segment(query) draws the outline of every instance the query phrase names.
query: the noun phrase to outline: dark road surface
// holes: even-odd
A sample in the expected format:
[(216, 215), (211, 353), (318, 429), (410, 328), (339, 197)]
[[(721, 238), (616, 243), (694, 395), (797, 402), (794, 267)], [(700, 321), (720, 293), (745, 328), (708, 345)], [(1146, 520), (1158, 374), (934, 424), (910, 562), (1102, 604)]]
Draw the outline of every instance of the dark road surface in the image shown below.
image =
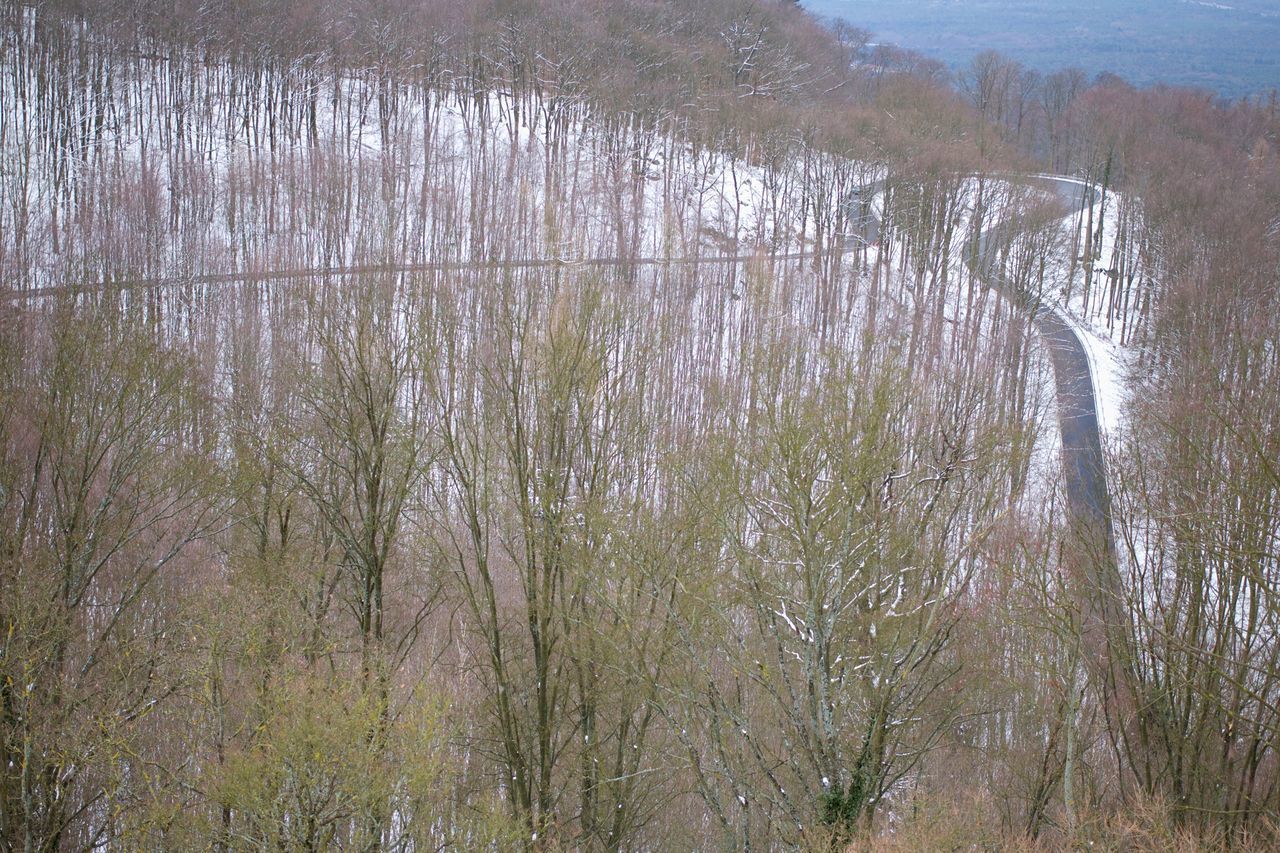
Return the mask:
[[(1038, 333), (1048, 351), (1054, 369), (1057, 405), (1062, 443), (1061, 455), (1076, 558), (1083, 567), (1101, 609), (1092, 615), (1114, 624), (1110, 608), (1118, 601), (1119, 581), (1116, 565), (1109, 496), (1092, 373), (1085, 346), (1061, 309), (1040, 301), (1033, 303), (1003, 279), (990, 250), (998, 229), (1007, 234), (1018, 225), (1016, 217), (979, 234), (977, 257), (968, 259), (973, 275), (1017, 306), (1030, 311)], [(870, 200), (884, 188), (881, 181), (860, 188), (847, 203), (849, 216), (858, 233), (845, 238), (858, 245), (873, 244), (880, 239), (881, 223), (871, 210)], [(1066, 178), (1040, 177), (1029, 180), (1055, 194), (1068, 211), (1078, 210), (1084, 200), (1086, 186)]]
[[(1083, 621), (1081, 627), (1087, 667), (1109, 693), (1114, 691), (1126, 708), (1139, 707), (1132, 693), (1132, 681), (1123, 674), (1129, 661), (1122, 583), (1117, 563), (1105, 460), (1103, 453), (1091, 365), (1084, 344), (1061, 308), (1039, 301), (1031, 302), (1004, 280), (988, 250), (990, 230), (979, 236), (977, 258), (969, 261), (975, 274), (1013, 303), (1032, 311), (1032, 318), (1054, 368), (1058, 414), (1062, 442), (1061, 455), (1069, 518), (1064, 564), (1075, 579)], [(1081, 208), (1087, 188), (1068, 179), (1043, 177), (1033, 180), (1055, 194), (1069, 212)]]
[[(1060, 308), (1043, 302), (1028, 307), (1024, 296), (1013, 292), (992, 268), (987, 255), (988, 231), (979, 237), (979, 253), (983, 269), (973, 271), (1015, 304), (1032, 308), (1035, 325), (1050, 356), (1054, 368), (1059, 419), (1062, 438), (1062, 456), (1069, 509), (1076, 524), (1102, 539), (1092, 544), (1114, 565), (1114, 548), (1104, 454), (1102, 449), (1095, 391), (1088, 354), (1080, 337)], [(1039, 178), (1035, 182), (1052, 190), (1069, 211), (1079, 209), (1087, 188), (1069, 179)]]
[[(1083, 552), (1094, 567), (1093, 580), (1101, 591), (1118, 592), (1109, 496), (1091, 367), (1084, 344), (1061, 309), (1042, 302), (1032, 303), (1003, 279), (990, 250), (997, 228), (1007, 233), (1018, 224), (1016, 218), (979, 234), (977, 258), (968, 259), (973, 274), (1016, 306), (1032, 311), (1032, 319), (1053, 363), (1062, 446), (1061, 453), (1069, 512)], [(884, 188), (882, 181), (864, 186), (847, 202), (852, 223), (861, 233), (847, 238), (859, 244), (874, 244), (880, 239), (881, 223), (871, 210), (870, 199)], [(1066, 178), (1038, 177), (1030, 181), (1052, 192), (1068, 211), (1078, 210), (1083, 202), (1086, 186)]]
[[(1114, 567), (1114, 540), (1111, 532), (1110, 509), (1093, 384), (1087, 354), (1075, 331), (1058, 309), (1042, 303), (1034, 307), (1034, 322), (1050, 353), (1054, 369), (1063, 446), (1062, 453), (1070, 513), (1075, 523), (1090, 534), (1100, 555)], [(512, 260), (442, 262), (389, 266), (359, 266), (318, 269), (285, 269), (151, 279), (73, 286), (58, 285), (7, 292), (0, 300), (16, 301), (107, 287), (125, 289), (262, 282), (317, 277), (342, 277), (373, 273), (458, 270), (494, 267), (519, 268), (543, 268), (593, 266), (674, 266), (742, 262), (762, 257), (755, 254), (742, 256), (720, 255), (673, 258), (630, 258), (608, 257), (573, 260), (547, 258)], [(842, 235), (839, 249), (843, 254), (879, 242), (882, 226), (870, 203), (883, 186), (878, 182), (860, 188), (847, 203), (853, 232)], [(971, 267), (976, 275), (1015, 304), (1027, 307), (1025, 298), (1005, 287), (985, 256), (991, 230), (979, 236), (979, 253), (983, 269)], [(1081, 203), (1085, 187), (1072, 181), (1053, 178), (1035, 179), (1053, 190), (1070, 211)], [(814, 253), (801, 251), (764, 256), (772, 262), (812, 259)]]

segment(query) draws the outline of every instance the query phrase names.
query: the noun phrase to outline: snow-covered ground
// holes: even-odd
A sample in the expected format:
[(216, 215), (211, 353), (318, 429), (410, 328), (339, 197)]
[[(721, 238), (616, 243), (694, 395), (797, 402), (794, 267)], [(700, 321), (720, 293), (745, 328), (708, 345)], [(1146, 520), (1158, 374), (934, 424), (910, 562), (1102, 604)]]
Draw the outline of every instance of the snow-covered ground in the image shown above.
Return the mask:
[[(602, 116), (573, 99), (498, 91), (482, 93), (391, 84), (373, 74), (299, 65), (266, 70), (203, 62), (201, 57), (166, 49), (143, 56), (113, 54), (102, 66), (51, 70), (51, 77), (10, 74), (0, 77), (6, 176), (0, 207), (0, 264), (23, 268), (25, 286), (59, 285), (73, 272), (78, 279), (175, 279), (366, 266), (509, 263), (555, 259), (572, 265), (607, 259), (710, 259), (720, 267), (686, 278), (684, 334), (710, 339), (700, 353), (723, 371), (746, 356), (764, 328), (785, 327), (851, 353), (866, 334), (895, 336), (911, 322), (940, 359), (1007, 346), (1009, 308), (972, 280), (963, 266), (974, 185), (965, 186), (954, 219), (947, 271), (917, 282), (899, 237), (869, 248), (846, 242), (846, 261), (823, 268), (805, 255), (837, 246), (848, 228), (846, 204), (854, 189), (884, 178), (884, 170), (807, 149), (795, 140), (785, 157), (767, 157), (731, 145), (695, 145), (675, 132), (630, 117)], [(672, 275), (656, 269), (645, 284), (664, 300), (672, 288)], [(1042, 363), (1034, 370), (1032, 399), (1041, 394), (1048, 374)], [(216, 283), (198, 291), (201, 298), (218, 293)]]
[[(1101, 300), (1094, 298), (1086, 302), (1085, 267), (1079, 255), (1074, 262), (1070, 255), (1075, 241), (1072, 235), (1083, 218), (1079, 212), (1073, 211), (1063, 221), (1059, 248), (1046, 272), (1046, 294), (1051, 297), (1074, 328), (1089, 357), (1098, 415), (1104, 446), (1114, 446), (1120, 439), (1127, 423), (1128, 391), (1127, 375), (1136, 350), (1122, 342), (1120, 334), (1114, 323), (1108, 323)], [(1118, 196), (1109, 192), (1105, 200), (1095, 196), (1091, 213), (1084, 214), (1083, 219), (1103, 225), (1100, 246), (1093, 273), (1095, 290), (1105, 282), (1104, 262), (1114, 256), (1117, 238), (1117, 217), (1113, 214)]]
[[(572, 99), (495, 91), (482, 94), (387, 84), (373, 75), (294, 66), (272, 74), (203, 62), (177, 50), (147, 56), (115, 57), (93, 73), (0, 76), (0, 130), (6, 179), (0, 192), (0, 263), (21, 264), (26, 286), (54, 285), (68, 273), (153, 279), (280, 269), (327, 269), (379, 261), (390, 247), (403, 264), (553, 258), (575, 261), (602, 257), (678, 258), (804, 251), (839, 218), (840, 203), (854, 169), (809, 157), (769, 170), (726, 148), (694, 147), (647, 123), (602, 117)], [(814, 172), (828, 191), (815, 194)]]
[[(1090, 358), (1098, 407), (1099, 421), (1105, 436), (1111, 442), (1117, 440), (1126, 422), (1125, 414), (1128, 398), (1126, 376), (1134, 350), (1121, 344), (1113, 327), (1109, 328), (1101, 312), (1085, 305), (1083, 286), (1069, 287), (1071, 297), (1066, 303), (1066, 313), (1076, 326)], [(1093, 220), (1103, 222), (1101, 258), (1110, 258), (1114, 253), (1117, 230), (1116, 216), (1104, 216), (1104, 202), (1100, 200), (1094, 204)], [(1084, 278), (1083, 268), (1077, 270), (1077, 276)]]

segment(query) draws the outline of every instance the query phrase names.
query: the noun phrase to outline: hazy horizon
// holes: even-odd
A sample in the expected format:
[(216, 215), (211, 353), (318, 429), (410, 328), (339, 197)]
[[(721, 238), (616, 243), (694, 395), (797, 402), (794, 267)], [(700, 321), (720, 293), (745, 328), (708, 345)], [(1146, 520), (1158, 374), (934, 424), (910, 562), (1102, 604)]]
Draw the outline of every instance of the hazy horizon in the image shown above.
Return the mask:
[(1040, 71), (1050, 71), (1069, 66), (1080, 67), (1091, 75), (1111, 71), (1140, 86), (1162, 83), (1205, 88), (1231, 98), (1267, 92), (1280, 84), (1280, 8), (1264, 0), (1228, 0), (1222, 3), (1199, 0), (1084, 0), (1069, 7), (1047, 0), (802, 0), (802, 6), (819, 15), (843, 18), (874, 33), (878, 40), (919, 51), (960, 69), (982, 50), (994, 49)]

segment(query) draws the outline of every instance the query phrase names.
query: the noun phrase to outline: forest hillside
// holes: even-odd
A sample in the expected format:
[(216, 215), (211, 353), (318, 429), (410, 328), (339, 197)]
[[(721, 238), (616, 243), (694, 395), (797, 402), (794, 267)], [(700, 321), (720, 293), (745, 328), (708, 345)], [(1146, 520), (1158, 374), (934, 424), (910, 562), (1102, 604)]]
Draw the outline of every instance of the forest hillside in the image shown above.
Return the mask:
[(0, 851), (125, 850), (1268, 849), (1280, 840), (1280, 132), (1275, 100), (1224, 102), (1197, 90), (1141, 88), (1068, 70), (1042, 76), (989, 52), (958, 74), (846, 24), (823, 25), (790, 0), (318, 0), (111, 3), (45, 0), (0, 5)]

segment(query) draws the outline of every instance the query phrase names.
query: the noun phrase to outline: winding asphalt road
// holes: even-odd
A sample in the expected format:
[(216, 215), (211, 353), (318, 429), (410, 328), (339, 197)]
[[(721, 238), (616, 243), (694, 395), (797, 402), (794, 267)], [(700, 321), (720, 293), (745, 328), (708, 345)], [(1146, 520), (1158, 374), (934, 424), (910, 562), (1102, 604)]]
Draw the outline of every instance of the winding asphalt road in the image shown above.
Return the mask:
[[(1040, 337), (1049, 353), (1054, 369), (1068, 507), (1074, 527), (1088, 537), (1087, 545), (1101, 561), (1115, 565), (1115, 551), (1105, 467), (1091, 366), (1084, 344), (1062, 309), (1041, 301), (1033, 301), (1004, 279), (993, 247), (998, 237), (1018, 228), (1016, 216), (980, 233), (977, 256), (969, 258), (969, 266), (974, 275), (1016, 306), (1030, 312)], [(882, 226), (869, 204), (871, 198), (883, 189), (883, 181), (863, 186), (847, 203), (850, 216), (860, 233), (850, 236), (861, 245), (878, 242)], [(1088, 191), (1080, 182), (1064, 178), (1040, 177), (1029, 180), (1050, 190), (1069, 211), (1079, 209)]]
[[(1089, 668), (1113, 688), (1124, 690), (1127, 680), (1116, 669), (1126, 667), (1124, 620), (1109, 497), (1090, 362), (1083, 343), (1060, 308), (1027, 297), (1004, 279), (991, 246), (996, 242), (993, 228), (979, 234), (977, 253), (968, 259), (973, 274), (1030, 315), (1053, 363), (1062, 446), (1061, 452), (1070, 524), (1065, 562), (1076, 580), (1083, 616), (1082, 634)], [(621, 258), (494, 260), (304, 269), (284, 269), (101, 283), (77, 286), (58, 285), (0, 294), (0, 303), (104, 287), (127, 289), (276, 281), (317, 277), (345, 277), (366, 274), (491, 268), (566, 268), (594, 266), (676, 266), (751, 261), (760, 254), (669, 258)], [(879, 182), (862, 187), (847, 201), (851, 229), (839, 239), (838, 251), (843, 254), (880, 241), (881, 223), (870, 202), (883, 185)], [(1083, 204), (1087, 188), (1069, 179), (1044, 177), (1031, 179), (1046, 186), (1071, 211)], [(794, 261), (814, 258), (815, 253), (803, 251), (767, 256), (770, 261)], [(999, 229), (1016, 228), (1017, 219), (1004, 221)]]
[[(980, 234), (978, 257), (969, 259), (972, 272), (1019, 307), (1033, 311), (1033, 319), (1054, 365), (1068, 505), (1074, 524), (1086, 537), (1100, 564), (1110, 564), (1111, 570), (1097, 573), (1101, 589), (1115, 592), (1111, 582), (1101, 583), (1101, 575), (1114, 575), (1115, 553), (1104, 459), (1101, 445), (1095, 395), (1088, 356), (1075, 330), (1058, 308), (1043, 303), (1033, 304), (1003, 281), (989, 247), (994, 241), (993, 228)], [(675, 258), (638, 258), (604, 257), (579, 260), (549, 259), (438, 262), (404, 265), (378, 265), (301, 269), (280, 269), (88, 284), (87, 290), (108, 286), (129, 289), (276, 281), (320, 277), (348, 277), (366, 274), (441, 271), (490, 268), (567, 268), (587, 266), (676, 266), (750, 261), (759, 255), (719, 255)], [(880, 240), (881, 222), (872, 209), (871, 199), (883, 187), (879, 181), (860, 188), (848, 202), (853, 232), (842, 236), (839, 251), (844, 254)], [(1039, 178), (1071, 210), (1082, 203), (1085, 186), (1065, 178)], [(78, 290), (83, 286), (56, 285), (6, 293), (0, 300), (16, 301)], [(815, 253), (802, 251), (767, 256), (770, 261), (793, 261), (811, 259)], [(1006, 221), (1001, 228), (1017, 224)]]
[[(1108, 533), (1106, 547), (1112, 553), (1110, 509), (1095, 392), (1090, 362), (1082, 340), (1061, 308), (1039, 300), (1033, 301), (1006, 282), (999, 270), (992, 246), (996, 229), (989, 229), (980, 235), (976, 264), (970, 258), (970, 267), (976, 275), (1016, 305), (1032, 312), (1032, 318), (1054, 366), (1057, 399), (1063, 446), (1062, 450), (1069, 506), (1075, 521), (1099, 526)], [(1080, 209), (1087, 191), (1083, 184), (1064, 178), (1036, 178), (1035, 183), (1047, 186), (1069, 210)], [(1017, 222), (1016, 218), (999, 226), (1003, 231)]]
[[(1037, 299), (1033, 300), (1004, 279), (991, 247), (996, 236), (991, 228), (979, 236), (977, 257), (969, 259), (973, 273), (1016, 305), (1030, 311), (1041, 340), (1048, 351), (1054, 369), (1059, 423), (1062, 443), (1061, 455), (1070, 523), (1065, 560), (1078, 580), (1084, 621), (1082, 630), (1090, 668), (1112, 688), (1126, 689), (1126, 680), (1118, 677), (1117, 667), (1124, 667), (1126, 659), (1121, 580), (1117, 564), (1105, 459), (1102, 448), (1096, 394), (1089, 357), (1081, 338), (1061, 308)], [(1069, 212), (1081, 208), (1089, 191), (1083, 184), (1070, 179), (1043, 177), (1032, 180), (1055, 194)]]

